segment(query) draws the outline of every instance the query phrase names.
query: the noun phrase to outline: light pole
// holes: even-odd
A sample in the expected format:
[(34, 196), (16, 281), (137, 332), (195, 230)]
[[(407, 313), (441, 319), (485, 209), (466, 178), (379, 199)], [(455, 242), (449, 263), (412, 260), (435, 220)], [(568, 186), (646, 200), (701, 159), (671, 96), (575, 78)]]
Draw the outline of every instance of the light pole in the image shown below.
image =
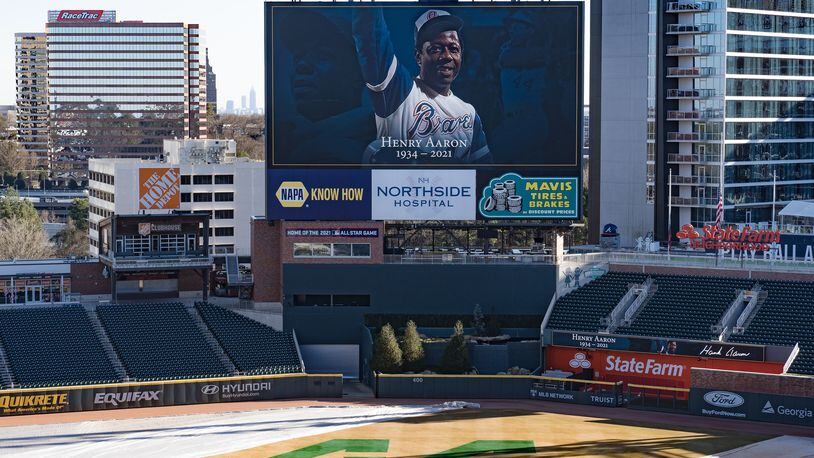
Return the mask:
[(772, 173), (773, 181), (773, 188), (772, 211), (772, 229), (773, 231), (777, 230), (776, 227), (775, 215), (776, 201), (776, 183), (777, 179), (776, 172), (774, 169)]

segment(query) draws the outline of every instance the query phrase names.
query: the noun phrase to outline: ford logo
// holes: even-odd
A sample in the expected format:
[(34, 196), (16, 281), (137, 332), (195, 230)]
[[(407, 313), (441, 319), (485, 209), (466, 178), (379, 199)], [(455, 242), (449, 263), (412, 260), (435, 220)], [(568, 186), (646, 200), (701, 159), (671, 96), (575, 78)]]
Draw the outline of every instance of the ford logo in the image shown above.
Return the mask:
[(206, 385), (201, 388), (201, 392), (206, 395), (211, 395), (216, 394), (220, 391), (220, 387), (217, 385)]
[(713, 391), (705, 394), (703, 397), (706, 402), (711, 405), (724, 408), (732, 408), (740, 406), (744, 403), (744, 398), (738, 394), (726, 391)]

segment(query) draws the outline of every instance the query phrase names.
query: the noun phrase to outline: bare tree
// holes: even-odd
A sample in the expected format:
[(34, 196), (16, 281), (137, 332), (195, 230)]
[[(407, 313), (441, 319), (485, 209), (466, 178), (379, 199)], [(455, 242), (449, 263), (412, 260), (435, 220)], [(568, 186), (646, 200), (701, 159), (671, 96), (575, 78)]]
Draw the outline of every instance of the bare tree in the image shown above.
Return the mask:
[(31, 169), (32, 162), (29, 154), (16, 141), (8, 140), (2, 140), (0, 143), (0, 174), (6, 173), (12, 175), (16, 175), (20, 172), (27, 171)]
[(69, 219), (65, 227), (56, 234), (52, 239), (56, 247), (57, 254), (62, 257), (75, 256), (87, 256), (89, 252), (88, 232), (77, 227), (73, 219)]
[(0, 221), (0, 259), (42, 259), (54, 256), (54, 250), (45, 232), (42, 227), (20, 218), (5, 218)]

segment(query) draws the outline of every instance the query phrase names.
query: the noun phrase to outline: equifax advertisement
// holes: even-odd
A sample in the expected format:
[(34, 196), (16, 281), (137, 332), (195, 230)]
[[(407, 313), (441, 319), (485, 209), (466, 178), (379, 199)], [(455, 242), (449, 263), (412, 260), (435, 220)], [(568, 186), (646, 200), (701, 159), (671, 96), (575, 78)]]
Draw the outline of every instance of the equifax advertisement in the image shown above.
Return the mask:
[(372, 210), (372, 219), (377, 220), (475, 220), (476, 174), (474, 170), (372, 170), (372, 189), (373, 193)]
[(515, 173), (508, 173), (496, 178), (492, 179), (482, 192), (478, 206), (479, 214), (486, 219), (576, 219), (580, 217), (578, 206), (579, 201), (578, 178), (564, 178), (524, 177)]

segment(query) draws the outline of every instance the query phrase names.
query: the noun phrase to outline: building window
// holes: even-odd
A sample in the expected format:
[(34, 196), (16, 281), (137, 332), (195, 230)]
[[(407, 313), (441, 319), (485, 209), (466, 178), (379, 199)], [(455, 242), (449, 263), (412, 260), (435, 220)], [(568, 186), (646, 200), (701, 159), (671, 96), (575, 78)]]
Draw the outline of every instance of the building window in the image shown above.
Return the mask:
[(210, 193), (194, 193), (193, 196), (193, 202), (212, 202), (212, 194)]
[(191, 193), (181, 193), (181, 202), (190, 202), (191, 200)]
[(195, 175), (197, 176), (193, 176), (193, 184), (196, 185), (211, 185), (212, 183), (212, 176), (210, 175)]
[(214, 219), (233, 219), (234, 217), (234, 210), (215, 210), (214, 213)]
[(332, 306), (336, 307), (359, 306), (370, 307), (370, 295), (360, 294), (338, 294), (334, 295), (326, 294), (295, 294), (293, 297), (293, 306)]
[(328, 243), (294, 243), (293, 248), (293, 256), (296, 258), (328, 258), (332, 257), (339, 258), (349, 258), (354, 257), (369, 258), (371, 254), (370, 243), (336, 243), (332, 244)]
[(182, 175), (181, 178), (181, 184), (184, 185), (189, 185), (190, 183), (190, 176), (188, 175)]
[(234, 236), (234, 228), (232, 227), (217, 227), (219, 228), (215, 228), (214, 234), (219, 237)]
[(234, 176), (232, 175), (215, 175), (215, 184), (218, 185), (230, 185), (234, 183)]
[(230, 202), (234, 201), (234, 193), (232, 192), (216, 192), (215, 195), (215, 201), (218, 202)]

